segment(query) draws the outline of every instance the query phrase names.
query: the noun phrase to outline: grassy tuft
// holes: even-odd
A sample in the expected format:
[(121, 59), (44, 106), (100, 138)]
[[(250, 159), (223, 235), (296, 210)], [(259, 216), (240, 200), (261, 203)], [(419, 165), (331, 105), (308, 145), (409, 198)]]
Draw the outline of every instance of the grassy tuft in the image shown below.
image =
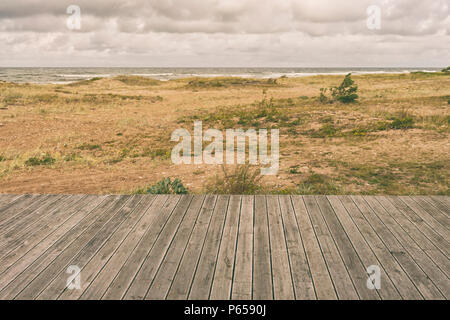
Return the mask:
[(36, 166), (51, 165), (55, 163), (57, 161), (49, 154), (47, 153), (39, 157), (30, 157), (25, 163), (25, 165), (30, 166)]
[(344, 193), (341, 187), (332, 179), (324, 175), (312, 173), (305, 179), (299, 184), (298, 184), (296, 192), (299, 194), (308, 195), (333, 195), (340, 194)]
[(229, 170), (226, 166), (222, 166), (222, 175), (216, 175), (206, 186), (206, 192), (212, 194), (220, 194), (243, 195), (248, 195), (261, 193), (264, 189), (261, 183), (262, 176), (260, 174), (260, 168), (253, 168), (249, 165), (239, 165), (234, 168), (234, 170)]

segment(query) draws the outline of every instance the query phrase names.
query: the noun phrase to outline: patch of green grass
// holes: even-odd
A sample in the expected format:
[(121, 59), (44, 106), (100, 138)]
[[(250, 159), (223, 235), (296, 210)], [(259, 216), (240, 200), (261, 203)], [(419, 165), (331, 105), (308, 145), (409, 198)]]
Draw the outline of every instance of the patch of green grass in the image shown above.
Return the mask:
[(6, 157), (5, 157), (2, 155), (0, 155), (0, 162), (6, 161)]
[(437, 161), (427, 163), (405, 162), (398, 162), (380, 165), (340, 162), (333, 163), (339, 173), (339, 179), (347, 185), (355, 185), (359, 189), (361, 194), (386, 194), (390, 195), (423, 194), (449, 195), (450, 191), (448, 184), (450, 165), (445, 161)]
[(83, 80), (67, 84), (67, 86), (72, 87), (76, 87), (86, 85), (88, 85), (92, 83), (100, 80), (104, 78), (98, 77), (94, 77), (92, 78), (87, 80)]
[(414, 128), (414, 120), (412, 117), (408, 117), (406, 118), (394, 118), (392, 123), (391, 126), (392, 129), (401, 130)]
[(426, 78), (435, 77), (448, 76), (450, 73), (446, 72), (428, 72), (418, 71), (416, 72), (411, 72), (411, 75), (413, 80), (417, 78)]
[(313, 138), (320, 138), (335, 137), (342, 136), (341, 129), (330, 123), (328, 123), (323, 125), (320, 129), (315, 130), (315, 129), (307, 131), (302, 134), (305, 134), (310, 136)]
[(213, 88), (221, 88), (237, 86), (241, 87), (242, 86), (262, 86), (267, 87), (278, 86), (277, 79), (248, 79), (236, 77), (220, 77), (216, 78), (196, 78), (188, 82), (187, 87), (196, 89)]
[(55, 163), (57, 161), (49, 154), (47, 153), (39, 157), (30, 157), (26, 162), (25, 160), (25, 165), (30, 166), (34, 166), (51, 165)]
[(150, 78), (138, 76), (128, 76), (122, 75), (124, 76), (118, 76), (114, 78), (114, 79), (123, 83), (129, 86), (156, 86), (162, 83), (158, 80), (157, 80)]
[(402, 130), (414, 128), (414, 125), (415, 121), (414, 117), (408, 110), (404, 109), (402, 109), (402, 110), (398, 112), (388, 119), (393, 121), (390, 125), (390, 128), (396, 130)]
[(102, 150), (102, 147), (100, 145), (96, 144), (94, 144), (84, 143), (77, 148), (80, 150), (87, 150), (91, 151), (96, 150)]
[(163, 178), (162, 180), (151, 186), (138, 189), (135, 193), (138, 194), (188, 194), (188, 190), (179, 179), (170, 180), (172, 178)]
[(58, 95), (47, 93), (48, 94), (44, 94), (34, 95), (30, 97), (32, 103), (51, 103), (55, 102), (58, 98)]
[(81, 157), (79, 154), (75, 153), (71, 153), (71, 154), (64, 156), (63, 160), (67, 162), (70, 162), (75, 161), (82, 158)]
[(192, 122), (197, 120), (201, 120), (205, 124), (211, 127), (233, 128), (239, 127), (244, 128), (270, 128), (275, 125), (278, 128), (287, 128), (299, 125), (303, 122), (297, 115), (289, 110), (290, 106), (294, 103), (288, 99), (279, 99), (281, 100), (267, 99), (264, 97), (262, 100), (247, 106), (221, 107), (212, 112), (198, 112), (194, 115), (190, 116), (184, 116), (179, 119), (178, 123)]
[(152, 161), (154, 159), (159, 159), (166, 160), (171, 158), (171, 149), (157, 148), (155, 149), (147, 149), (140, 155), (143, 157), (151, 157)]
[(6, 106), (10, 106), (18, 104), (21, 99), (23, 98), (23, 95), (19, 93), (8, 92), (3, 98), (3, 102)]
[(289, 173), (292, 174), (299, 174), (301, 173), (298, 168), (298, 166), (293, 166), (289, 168)]
[(343, 194), (344, 192), (341, 186), (337, 184), (335, 180), (325, 175), (314, 173), (312, 173), (297, 186), (296, 193), (306, 195), (332, 195)]

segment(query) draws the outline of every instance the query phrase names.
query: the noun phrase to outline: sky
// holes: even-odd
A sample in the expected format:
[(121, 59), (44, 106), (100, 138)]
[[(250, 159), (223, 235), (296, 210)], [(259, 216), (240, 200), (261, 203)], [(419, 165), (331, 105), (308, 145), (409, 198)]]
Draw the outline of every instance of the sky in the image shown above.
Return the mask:
[[(0, 66), (5, 67), (362, 67), (442, 67), (450, 65), (450, 0), (187, 0), (0, 0)], [(80, 8), (79, 20), (76, 12), (72, 8)]]

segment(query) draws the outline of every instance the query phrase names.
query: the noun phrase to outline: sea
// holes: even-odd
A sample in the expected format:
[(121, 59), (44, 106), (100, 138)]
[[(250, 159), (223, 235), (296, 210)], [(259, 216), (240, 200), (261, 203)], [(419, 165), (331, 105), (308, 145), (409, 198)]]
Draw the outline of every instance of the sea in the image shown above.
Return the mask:
[(120, 75), (133, 75), (147, 77), (163, 81), (175, 79), (194, 77), (219, 77), (223, 76), (230, 77), (257, 78), (278, 78), (283, 76), (290, 77), (301, 77), (315, 75), (344, 75), (350, 73), (357, 74), (407, 73), (416, 71), (437, 72), (441, 68), (122, 68), (118, 67), (108, 68), (101, 67), (95, 68), (77, 68), (65, 67), (63, 68), (0, 68), (0, 80), (19, 83), (46, 83), (61, 84), (74, 82), (99, 77), (105, 78)]

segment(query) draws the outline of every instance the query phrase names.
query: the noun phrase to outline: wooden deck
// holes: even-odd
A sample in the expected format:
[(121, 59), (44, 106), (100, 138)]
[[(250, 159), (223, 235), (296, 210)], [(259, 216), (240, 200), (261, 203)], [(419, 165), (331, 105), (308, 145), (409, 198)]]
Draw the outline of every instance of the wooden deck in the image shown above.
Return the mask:
[[(448, 299), (450, 295), (449, 229), (450, 197), (322, 196), (118, 196), (62, 195), (0, 195), (0, 299), (264, 299)], [(368, 266), (378, 266), (381, 271), (381, 288), (376, 290), (367, 289)], [(77, 266), (80, 271), (81, 289), (67, 289), (68, 266)]]

